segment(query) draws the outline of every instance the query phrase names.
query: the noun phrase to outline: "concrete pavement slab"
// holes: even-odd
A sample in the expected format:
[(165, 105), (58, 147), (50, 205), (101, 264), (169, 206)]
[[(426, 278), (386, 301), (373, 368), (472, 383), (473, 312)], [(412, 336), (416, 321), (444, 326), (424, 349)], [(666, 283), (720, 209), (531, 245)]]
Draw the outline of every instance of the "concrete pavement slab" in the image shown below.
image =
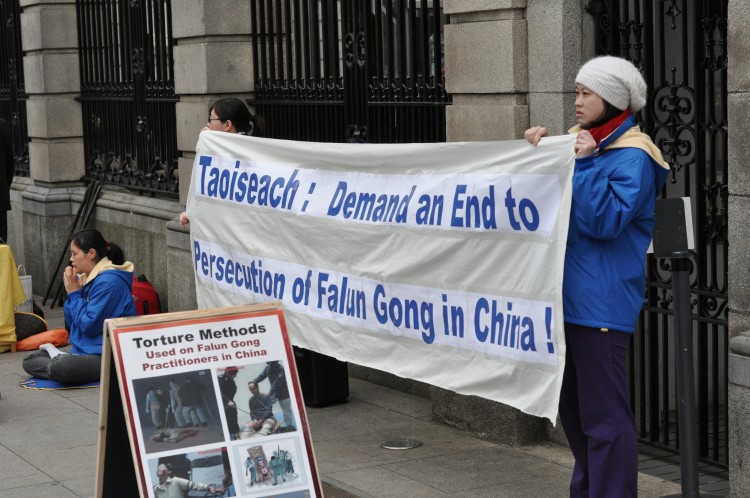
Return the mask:
[(681, 486), (677, 483), (669, 481), (650, 475), (639, 473), (638, 478), (638, 484), (639, 494), (651, 494), (659, 497), (671, 495), (681, 495)]
[(55, 481), (60, 482), (68, 480), (86, 478), (93, 483), (95, 478), (95, 468), (98, 454), (96, 445), (39, 450), (39, 448), (32, 447), (17, 453), (35, 467), (42, 470)]
[(74, 498), (79, 496), (59, 483), (52, 483), (38, 484), (11, 489), (0, 490), (0, 498), (17, 498), (21, 497), (26, 498)]
[(414, 395), (388, 389), (384, 391), (381, 386), (368, 382), (357, 379), (350, 379), (350, 390), (355, 393), (358, 398), (365, 400), (367, 403), (423, 420), (428, 421), (433, 421), (432, 410), (432, 401)]
[[(46, 484), (54, 484), (55, 482), (51, 477), (36, 469), (30, 466), (29, 467), (29, 472), (35, 472), (27, 475), (4, 478), (6, 477), (0, 478), (0, 491), (15, 490)], [(19, 492), (13, 496), (25, 496)]]
[(61, 396), (55, 391), (45, 391), (24, 389), (16, 385), (3, 393), (3, 402), (0, 406), (0, 421), (4, 422), (53, 415), (60, 415), (66, 413), (79, 413), (87, 410), (79, 404)]
[(4, 483), (7, 484), (16, 479), (39, 475), (40, 471), (27, 461), (3, 446), (0, 446), (0, 465), (2, 477), (0, 477), (0, 489), (5, 488)]
[(455, 493), (480, 487), (496, 486), (520, 483), (526, 483), (530, 480), (546, 478), (552, 474), (558, 474), (561, 469), (559, 465), (544, 461), (508, 448), (497, 446), (485, 448), (392, 464), (383, 465), (383, 467), (434, 488), (450, 493)]
[[(463, 435), (458, 431), (435, 423), (408, 433), (398, 430), (389, 431), (317, 441), (313, 432), (316, 458), (320, 472), (326, 473), (402, 462), (461, 452), (471, 449), (494, 447), (492, 443)], [(382, 443), (395, 438), (404, 436), (415, 439), (424, 443), (420, 447), (408, 450), (391, 450), (381, 448)]]
[(0, 444), (17, 454), (24, 456), (25, 452), (32, 450), (36, 452), (79, 447), (97, 444), (99, 422), (98, 415), (89, 411), (79, 409), (78, 411), (44, 415), (7, 421), (0, 423)]
[(360, 490), (374, 497), (383, 498), (430, 498), (451, 497), (452, 495), (441, 490), (429, 486), (387, 469), (378, 466), (368, 468), (331, 473), (331, 477), (349, 486), (354, 490)]
[(66, 399), (77, 405), (83, 409), (90, 411), (97, 414), (99, 413), (100, 405), (100, 399), (99, 388), (94, 389), (84, 389), (78, 391), (86, 391), (88, 394), (76, 396), (66, 396)]
[(307, 413), (310, 424), (316, 427), (315, 440), (338, 439), (342, 434), (353, 435), (361, 435), (397, 429), (407, 430), (418, 425), (431, 423), (422, 420), (416, 419), (395, 411), (384, 409), (361, 400), (356, 397), (353, 397), (346, 403), (325, 409), (315, 408), (307, 408)]
[(64, 487), (72, 492), (75, 496), (82, 497), (93, 497), (95, 490), (95, 476), (93, 477), (87, 477), (62, 481), (61, 483)]
[(481, 480), (477, 481), (478, 487), (454, 492), (453, 496), (464, 498), (568, 498), (569, 494), (567, 489), (570, 477), (570, 470), (562, 467), (548, 468), (548, 473), (542, 478), (537, 477), (519, 480), (491, 486), (484, 486)]

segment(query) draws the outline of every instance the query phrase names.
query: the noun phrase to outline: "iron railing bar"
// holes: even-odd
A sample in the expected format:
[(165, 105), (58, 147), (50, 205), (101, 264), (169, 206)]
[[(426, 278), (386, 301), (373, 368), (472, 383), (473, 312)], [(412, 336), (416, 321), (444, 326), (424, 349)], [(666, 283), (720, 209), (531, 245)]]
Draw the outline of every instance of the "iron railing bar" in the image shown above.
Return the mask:
[[(294, 76), (298, 91), (302, 91), (305, 78), (302, 65), (303, 61), (307, 57), (304, 57), (303, 28), (304, 23), (300, 7), (299, 0), (293, 0), (294, 22), (294, 61), (293, 61), (295, 69)], [(293, 46), (290, 42), (289, 46)], [(300, 126), (298, 122), (296, 126)]]
[(334, 2), (333, 8), (334, 18), (332, 22), (335, 27), (335, 41), (333, 44), (333, 55), (335, 62), (333, 69), (334, 84), (338, 85), (342, 75), (343, 67), (342, 69), (341, 50), (341, 46), (340, 42), (343, 38), (343, 33), (341, 29), (341, 25), (340, 18), (343, 14), (340, 2)]
[[(387, 26), (387, 33), (386, 38), (388, 45), (388, 76), (386, 88), (386, 96), (391, 95), (391, 86), (395, 81), (396, 42), (397, 38), (395, 33), (394, 24), (393, 5), (396, 0), (384, 0), (387, 2), (386, 7), (386, 16), (385, 18)], [(390, 128), (386, 125), (386, 129), (390, 130)]]
[[(708, 427), (708, 406), (709, 398), (708, 387), (709, 377), (708, 339), (707, 335), (708, 325), (704, 323), (698, 323), (699, 335), (695, 338), (698, 345), (698, 357), (697, 400), (698, 424), (699, 428)], [(700, 116), (698, 109), (702, 109), (704, 95), (700, 92), (696, 92), (696, 101), (695, 124), (699, 138), (696, 142), (696, 157), (703, 157), (701, 151), (705, 154), (702, 144), (704, 141), (701, 136), (705, 132), (705, 123), (709, 120), (704, 116)], [(703, 44), (703, 31), (700, 27), (700, 22), (703, 16), (703, 12), (699, 13), (696, 8), (693, 22), (696, 38), (693, 49), (693, 57), (696, 62), (701, 60)], [(698, 284), (701, 288), (708, 281), (713, 270), (708, 267), (711, 262), (705, 251), (698, 251)], [(706, 430), (698, 430), (698, 452), (700, 456), (707, 456), (709, 449), (708, 435)], [(713, 170), (704, 168), (701, 180), (707, 184), (713, 184)], [(682, 36), (685, 43), (688, 32), (687, 20), (688, 16), (685, 11), (682, 26)], [(706, 69), (701, 70), (696, 66), (694, 88), (706, 73)], [(688, 50), (683, 50), (683, 72), (689, 67)], [(698, 199), (698, 213), (706, 212), (705, 198)], [(686, 169), (685, 187), (688, 191), (686, 195), (690, 195), (689, 188), (690, 182), (689, 169)], [(683, 74), (683, 82), (689, 83), (689, 74)], [(699, 313), (704, 299), (698, 298)], [(703, 235), (699, 234), (699, 243)], [(700, 176), (696, 174), (696, 182)]]
[(98, 9), (92, 7), (91, 12), (91, 23), (94, 29), (91, 32), (91, 53), (92, 57), (91, 64), (92, 76), (91, 80), (93, 84), (94, 88), (101, 91), (104, 79), (101, 73), (102, 62), (101, 59), (101, 44), (99, 37), (102, 31), (98, 13), (99, 13)]
[(274, 4), (274, 0), (268, 0), (267, 6), (268, 12), (268, 24), (267, 28), (268, 52), (270, 82), (275, 91), (281, 77), (276, 71), (278, 58), (276, 55), (276, 46), (274, 36), (276, 27), (274, 21), (277, 19), (278, 15), (275, 11)]
[[(429, 82), (431, 74), (430, 59), (430, 46), (428, 33), (430, 32), (429, 23), (430, 12), (428, 2), (428, 0), (421, 0), (420, 8), (421, 18), (421, 55), (423, 63), (422, 71), (425, 85)], [(433, 43), (438, 44), (439, 40), (433, 38)], [(437, 59), (434, 64), (437, 68)]]
[(377, 84), (381, 86), (384, 84), (384, 64), (383, 42), (384, 38), (383, 33), (383, 13), (382, 0), (375, 0), (374, 4), (375, 11), (373, 12), (374, 24), (374, 34), (373, 38), (374, 50), (370, 52), (369, 63), (370, 74), (374, 74), (377, 79)]
[[(445, 85), (443, 71), (444, 67), (443, 48), (443, 25), (441, 8), (441, 4), (435, 0), (433, 0), (433, 34), (434, 46), (433, 48), (435, 64), (435, 100), (444, 100), (443, 91), (437, 89), (444, 89)], [(445, 120), (444, 114), (441, 119)]]
[(320, 49), (319, 42), (320, 38), (319, 27), (320, 16), (318, 10), (319, 5), (317, 0), (311, 2), (310, 30), (311, 38), (311, 54), (313, 63), (312, 68), (312, 77), (316, 85), (317, 85), (321, 77), (320, 58)]
[(311, 45), (314, 43), (311, 34), (311, 25), (313, 22), (310, 18), (310, 14), (308, 2), (306, 0), (302, 0), (302, 6), (301, 27), (300, 36), (301, 40), (304, 40), (304, 51), (300, 53), (304, 56), (304, 74), (301, 76), (306, 83), (304, 89), (307, 90), (307, 82), (312, 79), (312, 73), (311, 64), (313, 60), (313, 53)]
[(259, 23), (258, 27), (259, 29), (258, 36), (256, 36), (256, 43), (260, 43), (260, 63), (262, 76), (267, 85), (269, 75), (268, 62), (268, 43), (266, 26), (267, 22), (266, 11), (265, 4), (266, 0), (258, 0), (259, 8), (259, 18), (258, 16)]
[(158, 7), (160, 2), (157, 0), (148, 0), (148, 7), (147, 12), (151, 15), (147, 18), (151, 21), (146, 25), (151, 29), (146, 32), (151, 35), (146, 37), (149, 48), (147, 53), (151, 54), (151, 58), (150, 63), (146, 66), (150, 68), (146, 75), (148, 94), (152, 95), (157, 94), (159, 90), (159, 86), (158, 82), (164, 81), (164, 76), (162, 72), (162, 45), (157, 43), (162, 37), (160, 18), (160, 10)]
[(322, 39), (321, 39), (323, 48), (321, 52), (322, 62), (321, 60), (323, 81), (325, 82), (325, 76), (330, 74), (330, 64), (333, 60), (329, 52), (331, 45), (335, 45), (338, 41), (332, 41), (331, 38), (335, 40), (336, 36), (331, 32), (330, 15), (330, 8), (332, 4), (331, 0), (322, 0), (320, 15), (320, 23), (322, 27), (321, 33)]
[(401, 54), (399, 58), (400, 84), (400, 92), (402, 92), (402, 98), (406, 98), (403, 92), (406, 87), (409, 75), (408, 68), (408, 57), (407, 16), (405, 0), (398, 0), (398, 27), (399, 53)]
[(115, 4), (114, 7), (111, 1), (107, 1), (105, 5), (107, 24), (107, 28), (106, 32), (108, 36), (107, 66), (108, 72), (107, 78), (111, 85), (116, 86), (116, 82), (118, 81), (117, 72), (117, 54), (119, 50), (119, 44), (117, 38), (117, 34), (118, 30), (112, 28), (116, 26), (115, 15)]
[[(416, 0), (409, 0), (408, 5), (405, 6), (407, 10), (404, 21), (409, 24), (404, 27), (407, 33), (410, 33), (410, 42), (406, 52), (407, 60), (407, 72), (411, 79), (411, 88), (412, 94), (418, 83), (417, 78), (418, 74), (417, 59), (416, 55), (420, 53), (419, 49), (418, 26), (417, 17)], [(412, 100), (414, 99), (414, 95), (412, 95)]]
[(255, 95), (257, 96), (259, 92), (262, 94), (262, 76), (260, 69), (258, 54), (259, 37), (258, 32), (258, 23), (257, 2), (250, 2), (250, 14), (251, 44), (253, 59), (253, 80), (255, 83)]
[(292, 13), (290, 0), (285, 0), (284, 6), (286, 49), (286, 79), (288, 83), (288, 88), (293, 88), (295, 80), (293, 61), (293, 49), (292, 38), (293, 34), (292, 27)]

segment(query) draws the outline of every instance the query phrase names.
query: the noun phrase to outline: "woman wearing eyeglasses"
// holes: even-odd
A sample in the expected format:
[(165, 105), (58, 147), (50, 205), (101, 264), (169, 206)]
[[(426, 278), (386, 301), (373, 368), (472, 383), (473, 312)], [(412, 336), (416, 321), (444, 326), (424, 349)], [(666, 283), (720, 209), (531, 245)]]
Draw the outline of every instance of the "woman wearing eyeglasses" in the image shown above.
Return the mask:
[[(201, 131), (220, 131), (244, 135), (251, 135), (257, 137), (262, 137), (264, 133), (264, 120), (258, 115), (252, 114), (244, 102), (237, 98), (231, 97), (221, 99), (213, 103), (210, 109), (207, 124), (203, 127)], [(183, 226), (189, 224), (189, 218), (186, 212), (180, 213), (180, 222)]]

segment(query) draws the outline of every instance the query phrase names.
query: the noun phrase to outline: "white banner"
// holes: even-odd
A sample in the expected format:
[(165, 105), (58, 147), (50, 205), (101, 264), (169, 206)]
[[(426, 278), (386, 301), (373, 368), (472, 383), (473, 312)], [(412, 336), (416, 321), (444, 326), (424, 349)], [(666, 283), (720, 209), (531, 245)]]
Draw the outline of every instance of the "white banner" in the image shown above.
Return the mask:
[(284, 303), (293, 344), (332, 356), (459, 392), (503, 402), (531, 414), (555, 420), (565, 358), (561, 294), (574, 156), (571, 136), (551, 137), (535, 148), (525, 141), (388, 145), (311, 143), (263, 139), (216, 132), (203, 132), (199, 139), (188, 201), (198, 305), (203, 308), (279, 300)]

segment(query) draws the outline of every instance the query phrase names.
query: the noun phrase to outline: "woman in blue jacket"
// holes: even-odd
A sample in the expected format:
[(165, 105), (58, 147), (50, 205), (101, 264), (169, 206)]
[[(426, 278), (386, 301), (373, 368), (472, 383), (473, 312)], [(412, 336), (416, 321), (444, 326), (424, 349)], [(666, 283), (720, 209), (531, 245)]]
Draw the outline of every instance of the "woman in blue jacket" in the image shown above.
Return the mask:
[[(593, 59), (582, 66), (576, 78), (576, 126), (569, 131), (576, 134), (572, 202), (564, 270), (563, 295), (566, 347), (566, 361), (559, 409), (560, 419), (576, 461), (570, 487), (570, 497), (637, 497), (637, 436), (630, 404), (626, 360), (630, 337), (634, 330), (645, 295), (645, 257), (654, 224), (654, 206), (656, 197), (663, 187), (669, 168), (658, 149), (647, 135), (641, 133), (632, 114), (646, 105), (646, 84), (637, 68), (625, 59), (607, 56)], [(525, 138), (535, 146), (547, 132), (546, 128), (537, 126), (526, 131)]]
[(70, 354), (58, 350), (51, 344), (40, 345), (40, 351), (31, 353), (23, 361), (23, 369), (34, 377), (53, 380), (68, 384), (82, 384), (100, 380), (103, 330), (104, 321), (109, 318), (136, 316), (136, 310), (131, 291), (132, 285), (133, 264), (125, 261), (124, 254), (118, 246), (105, 240), (101, 233), (93, 229), (86, 229), (73, 234), (70, 243), (70, 265), (64, 270), (63, 282), (68, 295), (64, 305), (64, 316), (70, 332), (69, 341), (72, 346)]

